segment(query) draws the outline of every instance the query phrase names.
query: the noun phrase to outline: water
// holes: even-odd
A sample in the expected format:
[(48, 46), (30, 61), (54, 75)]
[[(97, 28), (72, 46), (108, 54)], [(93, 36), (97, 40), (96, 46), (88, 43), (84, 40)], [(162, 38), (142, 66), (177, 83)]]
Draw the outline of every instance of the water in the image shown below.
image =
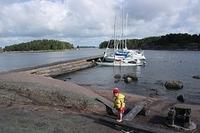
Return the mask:
[[(156, 51), (146, 50), (145, 55), (147, 59), (147, 63), (146, 66), (136, 67), (101, 67), (99, 66), (92, 68), (80, 71), (59, 77), (57, 78), (64, 80), (70, 80), (79, 84), (85, 85), (89, 85), (94, 86), (100, 89), (110, 89), (110, 90), (114, 87), (118, 87), (122, 89), (122, 91), (136, 94), (147, 95), (155, 92), (151, 89), (157, 89), (159, 94), (165, 96), (170, 97), (175, 99), (177, 95), (182, 94), (184, 95), (187, 101), (195, 102), (200, 104), (200, 80), (191, 78), (194, 75), (200, 75), (200, 51)], [(74, 50), (58, 52), (50, 52), (32, 53), (28, 52), (18, 53), (0, 53), (0, 71), (5, 71), (39, 65), (60, 61), (81, 58), (96, 55), (102, 54), (105, 50), (95, 49), (82, 49), (80, 50)], [(122, 81), (116, 83), (114, 78), (113, 78), (115, 74), (122, 74), (135, 73), (139, 78), (138, 82), (127, 84)], [(176, 91), (172, 91), (166, 90), (163, 84), (168, 80), (180, 80), (183, 82), (184, 88), (180, 90)]]
[[(183, 94), (187, 101), (191, 102), (200, 103), (200, 80), (191, 78), (194, 75), (200, 75), (200, 51), (160, 51), (146, 50), (145, 55), (147, 59), (147, 63), (146, 66), (126, 67), (108, 67), (98, 66), (93, 68), (80, 71), (66, 75), (61, 76), (56, 78), (64, 80), (70, 80), (76, 83), (83, 85), (89, 85), (94, 86), (100, 89), (112, 89), (113, 87), (117, 87), (121, 88), (123, 92), (126, 92), (143, 95), (149, 95), (155, 93), (154, 89), (158, 90), (158, 94), (164, 96), (170, 97), (175, 99), (179, 94)], [(114, 77), (115, 74), (119, 74), (122, 76), (128, 73), (132, 73), (136, 74), (139, 78), (138, 82), (134, 82), (129, 84), (127, 84), (122, 81), (116, 83)], [(181, 80), (184, 86), (183, 89), (175, 91), (170, 91), (166, 89), (163, 85), (167, 80)]]
[(104, 50), (98, 49), (81, 49), (79, 50), (71, 50), (55, 52), (22, 52), (24, 53), (17, 52), (19, 53), (12, 52), (4, 53), (0, 53), (0, 72), (5, 71), (16, 69), (23, 68), (27, 67), (40, 65), (54, 62), (63, 61), (80, 58), (93, 56), (94, 55), (98, 55), (102, 54)]

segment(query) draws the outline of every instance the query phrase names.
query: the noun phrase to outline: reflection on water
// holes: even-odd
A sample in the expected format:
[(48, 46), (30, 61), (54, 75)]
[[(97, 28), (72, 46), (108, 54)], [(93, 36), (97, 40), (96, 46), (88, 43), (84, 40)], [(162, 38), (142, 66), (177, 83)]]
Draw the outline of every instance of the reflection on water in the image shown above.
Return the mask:
[[(121, 77), (125, 74), (136, 74), (139, 78), (141, 73), (141, 68), (140, 66), (130, 67), (108, 67), (98, 66), (96, 67), (80, 71), (75, 72), (70, 74), (57, 77), (57, 78), (65, 80), (71, 79), (74, 81), (79, 84), (92, 85), (96, 85), (106, 87), (115, 87), (116, 85), (115, 78), (113, 77), (117, 74), (120, 74), (121, 76)], [(122, 80), (121, 82), (123, 82)], [(119, 83), (118, 85), (120, 85)]]

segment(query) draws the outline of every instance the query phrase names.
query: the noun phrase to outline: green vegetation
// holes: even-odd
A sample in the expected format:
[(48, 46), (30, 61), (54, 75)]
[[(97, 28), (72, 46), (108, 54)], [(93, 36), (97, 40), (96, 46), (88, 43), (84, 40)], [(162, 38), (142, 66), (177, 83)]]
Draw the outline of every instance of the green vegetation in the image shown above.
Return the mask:
[(67, 42), (60, 41), (54, 40), (49, 40), (45, 39), (43, 40), (36, 40), (29, 42), (24, 43), (16, 44), (10, 46), (6, 46), (4, 49), (4, 51), (31, 51), (48, 50), (57, 50), (72, 49), (73, 47), (73, 45)]
[(0, 49), (0, 53), (4, 51), (3, 50), (1, 46)]
[[(164, 50), (200, 50), (200, 33), (198, 36), (197, 34), (191, 35), (186, 33), (184, 34), (180, 33), (178, 34), (168, 34), (163, 36), (153, 37), (149, 37), (141, 39), (128, 39), (127, 42), (127, 47), (130, 49), (147, 49)], [(99, 48), (106, 48), (108, 44), (108, 41), (103, 41), (99, 46)], [(113, 48), (113, 40), (111, 40), (110, 43), (109, 47), (112, 48)], [(118, 42), (121, 40), (117, 40)]]

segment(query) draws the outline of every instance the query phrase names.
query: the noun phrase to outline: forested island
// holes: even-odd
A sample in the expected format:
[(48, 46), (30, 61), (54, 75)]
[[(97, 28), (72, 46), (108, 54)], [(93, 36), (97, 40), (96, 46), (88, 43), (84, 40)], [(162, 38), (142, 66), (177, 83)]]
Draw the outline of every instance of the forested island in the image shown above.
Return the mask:
[(71, 44), (68, 42), (61, 41), (55, 40), (49, 40), (45, 39), (43, 40), (36, 40), (28, 42), (7, 46), (2, 50), (5, 51), (38, 51), (55, 50), (61, 50), (70, 49), (74, 48), (73, 44)]
[[(186, 33), (179, 33), (177, 34), (169, 34), (161, 36), (151, 37), (149, 37), (141, 39), (127, 39), (127, 47), (130, 49), (141, 49), (158, 50), (200, 50), (200, 33), (199, 35), (195, 34), (191, 35)], [(109, 42), (109, 48), (113, 48), (114, 40), (110, 40), (110, 41), (106, 41), (102, 42), (99, 46), (99, 48), (106, 48)], [(120, 42), (120, 40), (115, 40), (118, 42)]]
[(0, 53), (3, 52), (3, 48), (1, 46), (0, 49)]

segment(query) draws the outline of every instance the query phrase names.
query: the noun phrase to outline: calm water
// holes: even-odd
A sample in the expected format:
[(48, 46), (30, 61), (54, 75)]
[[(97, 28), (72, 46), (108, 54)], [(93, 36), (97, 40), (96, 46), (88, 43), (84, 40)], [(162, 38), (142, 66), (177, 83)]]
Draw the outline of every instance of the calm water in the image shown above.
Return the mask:
[[(114, 87), (119, 87), (125, 92), (133, 93), (137, 94), (148, 95), (154, 93), (153, 89), (157, 89), (159, 94), (160, 95), (169, 97), (175, 99), (177, 95), (182, 94), (184, 95), (187, 101), (191, 102), (200, 103), (200, 80), (191, 78), (194, 75), (200, 75), (200, 51), (156, 51), (146, 50), (145, 55), (148, 60), (146, 66), (138, 67), (106, 67), (98, 66), (94, 68), (89, 69), (80, 71), (70, 74), (59, 77), (57, 78), (64, 80), (70, 80), (79, 84), (88, 85), (94, 86), (98, 88), (111, 89)], [(115, 79), (112, 77), (116, 74), (120, 74), (122, 75), (128, 73), (135, 73), (139, 78), (138, 82), (127, 84), (122, 81), (115, 83)], [(166, 90), (163, 84), (168, 80), (180, 80), (183, 82), (184, 88), (180, 90), (176, 91), (172, 91)]]
[[(138, 67), (103, 67), (98, 66), (93, 68), (80, 71), (70, 74), (59, 77), (57, 78), (64, 80), (70, 80), (79, 84), (88, 85), (94, 86), (100, 89), (110, 89), (110, 90), (114, 87), (119, 87), (125, 92), (146, 95), (153, 93), (152, 89), (157, 89), (159, 94), (165, 96), (170, 97), (175, 99), (177, 95), (182, 94), (185, 96), (187, 101), (195, 102), (200, 104), (200, 80), (194, 79), (191, 77), (194, 75), (200, 75), (200, 51), (154, 51), (148, 50), (144, 52), (148, 60), (146, 66)], [(93, 55), (97, 55), (102, 54), (105, 50), (95, 49), (83, 49), (79, 50), (75, 50), (59, 52), (53, 52), (31, 53), (0, 53), (0, 71), (6, 71), (14, 69), (23, 68), (33, 66), (60, 61), (88, 57)], [(139, 78), (138, 82), (127, 84), (122, 81), (115, 83), (115, 79), (112, 77), (116, 74), (122, 74), (135, 73)], [(184, 83), (184, 88), (180, 90), (176, 91), (169, 91), (164, 88), (163, 83), (168, 80), (180, 80)]]
[(27, 67), (40, 65), (55, 62), (68, 60), (80, 58), (93, 56), (94, 55), (98, 55), (102, 54), (104, 50), (96, 49), (81, 49), (79, 50), (74, 50), (55, 52), (42, 52), (38, 53), (34, 52), (30, 53), (31, 52), (15, 53), (11, 52), (7, 53), (0, 53), (0, 72), (2, 71), (6, 71), (14, 69), (23, 68)]

